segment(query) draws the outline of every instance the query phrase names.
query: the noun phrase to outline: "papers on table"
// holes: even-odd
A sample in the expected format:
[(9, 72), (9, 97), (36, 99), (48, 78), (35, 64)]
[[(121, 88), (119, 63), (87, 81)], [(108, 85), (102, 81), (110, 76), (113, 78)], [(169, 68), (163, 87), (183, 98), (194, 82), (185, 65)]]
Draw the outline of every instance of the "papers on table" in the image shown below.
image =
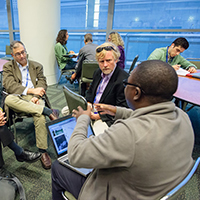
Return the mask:
[(180, 69), (176, 70), (177, 75), (187, 76), (186, 75), (190, 73), (186, 70), (182, 68), (178, 68)]
[(96, 120), (92, 125), (92, 127), (94, 131), (94, 133), (96, 136), (102, 133), (104, 133), (104, 130), (108, 128), (108, 125), (100, 119), (98, 120)]

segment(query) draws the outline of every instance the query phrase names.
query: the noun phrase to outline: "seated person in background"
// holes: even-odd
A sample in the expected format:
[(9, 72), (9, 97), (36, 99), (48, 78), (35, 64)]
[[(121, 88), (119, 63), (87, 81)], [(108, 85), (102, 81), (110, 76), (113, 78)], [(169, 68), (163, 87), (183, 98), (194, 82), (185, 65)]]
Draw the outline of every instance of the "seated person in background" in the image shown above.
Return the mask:
[(161, 48), (158, 48), (153, 51), (148, 58), (148, 60), (161, 60), (169, 64), (176, 70), (178, 70), (180, 67), (187, 70), (191, 73), (195, 73), (197, 67), (193, 64), (188, 61), (179, 54), (183, 52), (189, 47), (189, 45), (188, 41), (184, 38), (182, 37), (178, 37), (180, 38), (175, 39), (170, 46)]
[[(73, 74), (72, 75), (70, 79), (70, 83), (73, 83), (75, 79), (79, 79), (81, 76), (82, 68), (82, 64), (84, 60), (95, 60), (95, 50), (98, 45), (97, 44), (93, 44), (92, 34), (88, 33), (84, 35), (84, 40), (85, 46), (80, 49), (79, 53), (78, 57), (79, 56), (78, 62), (76, 68), (76, 72)], [(85, 96), (86, 84), (82, 84), (81, 93), (82, 96)]]
[[(128, 78), (128, 74), (118, 66), (117, 65), (120, 55), (120, 53), (117, 47), (112, 43), (106, 42), (96, 48), (96, 60), (98, 61), (99, 65), (99, 69), (96, 70), (93, 76), (93, 81), (91, 84), (89, 89), (86, 94), (86, 99), (88, 103), (92, 105), (95, 103), (101, 103), (110, 104), (116, 106), (118, 106), (127, 107), (127, 106), (124, 93), (123, 80), (127, 78)], [(113, 122), (113, 117), (109, 115), (102, 115), (98, 113), (92, 113), (91, 115), (91, 119), (95, 120), (99, 120), (100, 118), (104, 123), (105, 121), (109, 127), (114, 121)]]
[(57, 36), (56, 40), (56, 44), (54, 49), (55, 51), (55, 55), (59, 66), (61, 70), (66, 69), (75, 69), (76, 63), (78, 62), (73, 61), (72, 58), (77, 56), (74, 55), (73, 57), (65, 57), (64, 55), (70, 54), (74, 54), (74, 51), (68, 51), (66, 44), (69, 37), (67, 30), (60, 30)]
[(26, 161), (27, 162), (34, 162), (38, 160), (41, 156), (41, 154), (40, 153), (36, 153), (26, 150), (25, 150), (16, 144), (13, 140), (13, 133), (9, 130), (5, 124), (6, 124), (6, 117), (4, 117), (4, 114), (1, 108), (0, 109), (0, 176), (5, 177), (12, 177), (9, 171), (3, 167), (4, 163), (2, 152), (2, 148), (1, 143), (2, 141), (3, 147), (8, 146), (15, 154), (16, 159), (20, 162)]
[[(117, 47), (112, 43), (106, 42), (96, 48), (96, 59), (99, 64), (99, 68), (95, 71), (93, 76), (93, 80), (86, 94), (86, 100), (91, 106), (95, 103), (102, 103), (114, 105), (124, 107), (128, 107), (126, 103), (125, 97), (124, 93), (123, 80), (128, 78), (128, 73), (116, 65), (120, 56), (120, 53)], [(92, 112), (91, 119), (99, 122), (100, 119), (109, 126), (114, 122), (112, 116), (108, 115), (103, 115), (96, 113)], [(62, 109), (62, 114), (65, 115), (70, 114), (67, 106)]]
[(112, 114), (117, 121), (103, 133), (97, 136), (87, 137), (87, 127), (90, 122), (91, 107), (84, 111), (80, 106), (77, 110), (73, 110), (73, 116), (77, 118), (77, 123), (69, 142), (68, 151), (68, 155), (69, 161), (73, 166), (81, 168), (95, 168), (86, 178), (63, 166), (56, 161), (52, 164), (52, 190), (53, 200), (62, 200), (61, 191), (68, 191), (81, 200), (92, 199), (117, 199), (132, 200), (141, 199), (145, 200), (154, 199), (159, 199), (184, 179), (193, 166), (192, 154), (194, 142), (194, 135), (191, 123), (187, 114), (180, 109), (171, 101), (178, 85), (178, 78), (174, 69), (168, 64), (164, 62), (156, 60), (144, 61), (135, 68), (128, 79), (124, 83), (125, 87), (125, 97), (130, 109), (101, 104), (97, 104), (97, 110), (106, 113)]
[(113, 43), (117, 46), (119, 50), (121, 55), (120, 54), (119, 61), (117, 62), (117, 66), (123, 69), (125, 68), (125, 59), (124, 46), (124, 42), (121, 37), (119, 33), (115, 32), (112, 32), (109, 34), (108, 41)]
[(12, 57), (15, 59), (6, 63), (3, 67), (3, 86), (8, 94), (5, 99), (4, 109), (8, 120), (9, 118), (9, 108), (16, 112), (22, 112), (31, 114), (33, 116), (35, 128), (36, 144), (42, 154), (41, 159), (42, 165), (45, 169), (49, 169), (51, 166), (51, 159), (46, 150), (48, 148), (47, 139), (47, 131), (45, 125), (46, 121), (45, 116), (49, 116), (51, 120), (57, 119), (59, 114), (58, 110), (53, 110), (45, 106), (44, 98), (50, 108), (50, 104), (46, 95), (46, 91), (47, 87), (46, 78), (43, 73), (43, 66), (36, 62), (27, 59), (26, 50), (24, 44), (20, 41), (13, 41), (10, 45)]

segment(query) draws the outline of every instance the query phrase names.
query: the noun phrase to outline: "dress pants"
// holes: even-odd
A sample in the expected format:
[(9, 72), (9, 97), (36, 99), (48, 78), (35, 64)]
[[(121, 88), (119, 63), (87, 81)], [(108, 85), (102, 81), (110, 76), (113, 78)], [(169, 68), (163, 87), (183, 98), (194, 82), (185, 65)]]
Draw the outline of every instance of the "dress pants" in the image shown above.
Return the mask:
[(2, 152), (2, 147), (1, 143), (2, 143), (4, 147), (8, 145), (12, 142), (14, 138), (12, 132), (8, 129), (6, 125), (2, 126), (0, 126), (0, 169), (4, 164), (4, 162)]
[(51, 171), (52, 183), (52, 199), (55, 200), (63, 200), (63, 198), (61, 194), (62, 192), (67, 191), (71, 193), (77, 200), (81, 189), (86, 179), (87, 178), (83, 176), (66, 167), (62, 165), (56, 160), (52, 165)]
[(65, 68), (64, 69), (64, 70), (75, 69), (77, 62), (73, 61), (71, 62), (66, 64)]
[(30, 101), (33, 97), (33, 95), (26, 95), (22, 96), (23, 100), (19, 97), (11, 94), (7, 96), (5, 100), (5, 104), (14, 111), (17, 112), (23, 112), (31, 114), (33, 117), (35, 128), (36, 142), (36, 146), (41, 149), (46, 149), (48, 148), (47, 139), (47, 131), (45, 125), (46, 120), (44, 115), (42, 115), (43, 110), (45, 105), (45, 103), (41, 98), (39, 101), (39, 105), (34, 103)]

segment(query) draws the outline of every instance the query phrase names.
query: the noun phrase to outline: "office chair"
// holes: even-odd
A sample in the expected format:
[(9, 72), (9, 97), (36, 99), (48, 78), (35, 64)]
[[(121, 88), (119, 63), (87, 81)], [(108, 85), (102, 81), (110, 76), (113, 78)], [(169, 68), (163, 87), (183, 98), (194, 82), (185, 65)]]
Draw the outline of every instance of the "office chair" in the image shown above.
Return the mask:
[(70, 112), (71, 114), (73, 109), (77, 109), (78, 106), (81, 106), (85, 111), (87, 108), (87, 103), (86, 99), (82, 96), (72, 91), (68, 88), (65, 86), (63, 86), (63, 89), (64, 95), (66, 99), (69, 110), (69, 114)]
[(82, 94), (80, 95), (85, 96), (86, 86), (85, 87), (85, 91), (83, 91), (84, 89), (80, 86), (83, 84), (91, 83), (93, 80), (93, 75), (95, 70), (99, 68), (98, 62), (94, 61), (90, 61), (86, 60), (88, 61), (83, 61), (81, 75), (81, 77), (79, 81), (79, 94)]
[(189, 61), (197, 67), (197, 69), (200, 69), (200, 61)]
[(130, 67), (128, 74), (130, 75), (130, 74), (134, 68), (137, 61), (139, 57), (139, 55), (136, 55)]
[(62, 76), (64, 75), (70, 78), (73, 72), (74, 74), (75, 70), (76, 69), (60, 69), (59, 63), (58, 62), (56, 58), (58, 69), (59, 67), (60, 75), (60, 76), (58, 80), (56, 88), (57, 86), (58, 88), (58, 85), (60, 81)]
[(195, 200), (200, 199), (199, 183), (200, 181), (200, 168), (199, 164), (200, 162), (200, 158), (199, 156), (195, 163), (188, 175), (183, 179), (183, 181), (174, 188), (163, 197), (159, 200), (189, 200), (193, 199)]
[(0, 58), (2, 59), (7, 60), (9, 61), (13, 59), (11, 55), (11, 50), (9, 45), (6, 45), (6, 49), (5, 53), (6, 53), (5, 57)]

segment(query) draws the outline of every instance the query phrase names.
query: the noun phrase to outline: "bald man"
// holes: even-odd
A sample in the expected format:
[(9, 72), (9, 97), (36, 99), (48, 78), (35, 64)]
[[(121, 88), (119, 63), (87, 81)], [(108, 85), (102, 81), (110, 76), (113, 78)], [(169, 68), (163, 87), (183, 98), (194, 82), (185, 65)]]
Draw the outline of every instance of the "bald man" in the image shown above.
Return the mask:
[(128, 79), (124, 81), (126, 102), (131, 109), (102, 104), (96, 104), (96, 109), (100, 112), (109, 114), (115, 116), (115, 123), (100, 135), (87, 138), (87, 127), (90, 122), (90, 116), (91, 110), (90, 106), (85, 112), (80, 106), (77, 110), (73, 110), (74, 115), (77, 119), (77, 124), (69, 142), (68, 157), (71, 165), (81, 168), (94, 168), (90, 175), (86, 178), (55, 162), (52, 164), (52, 188), (53, 200), (58, 200), (62, 199), (61, 192), (67, 190), (80, 200), (95, 199), (141, 199), (145, 200), (154, 199), (159, 199), (179, 183), (183, 180), (193, 166), (193, 160), (191, 156), (193, 150), (194, 140), (194, 133), (188, 116), (171, 101), (178, 85), (178, 78), (174, 69), (168, 64), (162, 61), (155, 60), (144, 61), (135, 68)]

